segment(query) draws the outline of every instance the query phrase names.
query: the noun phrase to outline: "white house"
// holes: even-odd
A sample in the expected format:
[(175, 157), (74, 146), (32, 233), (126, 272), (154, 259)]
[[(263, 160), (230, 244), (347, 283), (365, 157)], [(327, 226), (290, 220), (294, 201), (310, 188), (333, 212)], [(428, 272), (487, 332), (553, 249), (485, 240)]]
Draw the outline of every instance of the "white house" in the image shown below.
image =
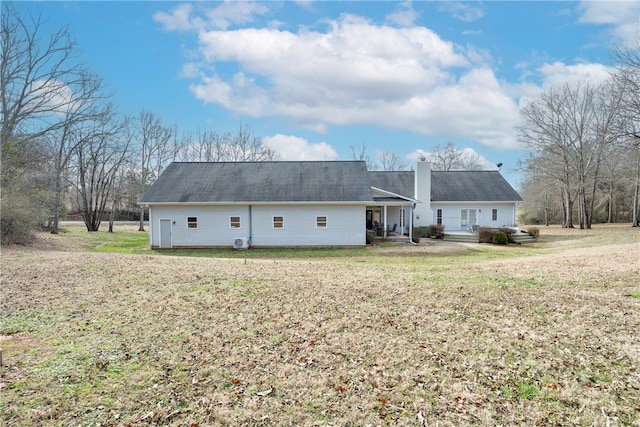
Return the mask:
[(362, 246), (366, 244), (366, 229), (376, 229), (383, 236), (389, 233), (410, 234), (414, 226), (441, 224), (448, 230), (465, 230), (476, 224), (495, 227), (515, 224), (515, 204), (522, 199), (497, 171), (469, 171), (449, 172), (431, 171), (428, 162), (418, 162), (415, 171), (389, 172), (369, 172), (364, 161), (318, 161), (314, 162), (174, 162), (168, 166), (139, 202), (149, 207), (150, 241), (152, 248), (205, 247), (221, 247)]

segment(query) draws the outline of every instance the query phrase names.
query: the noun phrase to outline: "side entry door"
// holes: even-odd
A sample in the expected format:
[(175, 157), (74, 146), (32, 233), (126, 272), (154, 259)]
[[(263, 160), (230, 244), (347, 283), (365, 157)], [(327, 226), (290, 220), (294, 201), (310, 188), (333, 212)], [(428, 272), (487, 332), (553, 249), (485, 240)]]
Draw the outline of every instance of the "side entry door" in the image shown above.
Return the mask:
[(171, 248), (172, 246), (171, 230), (172, 226), (172, 219), (160, 219), (160, 241), (159, 248)]

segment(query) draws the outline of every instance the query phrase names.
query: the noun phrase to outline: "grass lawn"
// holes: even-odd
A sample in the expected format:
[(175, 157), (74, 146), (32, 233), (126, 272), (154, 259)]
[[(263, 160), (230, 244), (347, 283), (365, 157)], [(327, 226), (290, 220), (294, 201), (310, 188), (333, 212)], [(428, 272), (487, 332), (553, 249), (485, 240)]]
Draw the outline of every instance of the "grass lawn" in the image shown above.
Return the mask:
[(0, 426), (132, 425), (212, 426), (217, 425), (585, 425), (640, 425), (640, 229), (623, 226), (596, 226), (592, 231), (541, 227), (540, 242), (519, 246), (469, 245), (437, 241), (418, 246), (381, 246), (363, 249), (150, 251), (147, 234), (130, 227), (116, 227), (116, 233), (88, 233), (80, 227), (69, 227), (58, 235), (42, 235), (36, 246), (1, 248), (0, 346), (3, 359), (0, 369)]

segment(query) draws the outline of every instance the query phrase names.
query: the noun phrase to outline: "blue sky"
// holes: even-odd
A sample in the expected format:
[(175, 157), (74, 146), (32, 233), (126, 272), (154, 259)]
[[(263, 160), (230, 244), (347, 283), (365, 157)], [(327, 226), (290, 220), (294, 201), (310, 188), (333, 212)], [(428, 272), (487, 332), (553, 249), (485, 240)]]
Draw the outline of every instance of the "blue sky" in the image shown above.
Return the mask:
[(588, 1), (386, 2), (376, 1), (162, 2), (72, 2), (15, 2), (18, 11), (39, 11), (52, 29), (66, 24), (78, 44), (87, 67), (103, 77), (120, 112), (133, 115), (147, 109), (183, 132), (212, 131), (235, 131), (241, 125), (250, 125), (254, 134), (279, 153), (283, 160), (352, 159), (352, 147), (364, 147), (373, 159), (379, 151), (394, 152), (411, 163), (438, 144), (454, 143), (459, 148), (478, 153), (489, 168), (503, 162), (502, 174), (517, 188), (520, 180), (516, 162), (525, 156), (516, 134), (520, 105), (550, 86), (583, 79), (602, 80), (612, 68), (612, 47), (632, 42), (639, 33), (640, 1)]

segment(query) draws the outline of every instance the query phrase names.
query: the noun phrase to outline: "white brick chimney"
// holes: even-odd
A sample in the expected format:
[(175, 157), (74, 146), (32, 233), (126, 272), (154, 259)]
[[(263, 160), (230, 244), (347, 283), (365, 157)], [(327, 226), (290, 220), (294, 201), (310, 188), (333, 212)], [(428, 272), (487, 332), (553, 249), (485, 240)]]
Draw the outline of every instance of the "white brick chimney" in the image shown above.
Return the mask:
[(431, 171), (430, 164), (424, 157), (420, 157), (416, 165), (415, 176), (414, 175), (415, 182), (414, 186), (415, 192), (414, 198), (418, 200), (414, 210), (414, 226), (427, 226), (434, 223), (433, 214), (431, 207)]

